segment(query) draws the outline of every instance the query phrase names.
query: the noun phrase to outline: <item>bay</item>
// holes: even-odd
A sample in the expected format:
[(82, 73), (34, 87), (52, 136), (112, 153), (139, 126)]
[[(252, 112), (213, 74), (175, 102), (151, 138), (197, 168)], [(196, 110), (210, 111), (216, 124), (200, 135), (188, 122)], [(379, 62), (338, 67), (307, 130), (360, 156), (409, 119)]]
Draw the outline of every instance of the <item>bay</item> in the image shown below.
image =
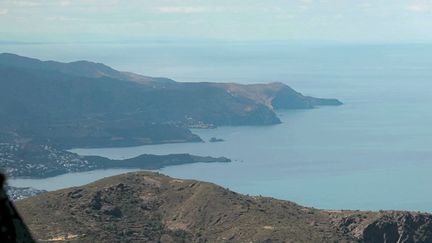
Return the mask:
[[(75, 149), (71, 151), (84, 155), (99, 155), (117, 159), (133, 157), (145, 153), (155, 154), (188, 153), (200, 155), (225, 156), (233, 159), (233, 163), (213, 164), (198, 163), (164, 168), (160, 172), (176, 177), (209, 181), (245, 194), (270, 196), (294, 201), (303, 205), (327, 209), (358, 209), (367, 210), (396, 209), (432, 212), (432, 128), (432, 113), (430, 107), (432, 103), (432, 46), (420, 44), (407, 45), (361, 44), (224, 43), (157, 43), (145, 44), (86, 44), (26, 45), (1, 45), (2, 50), (41, 58), (68, 61), (83, 59), (103, 62), (116, 68), (154, 76), (165, 76), (181, 81), (201, 81), (250, 83), (280, 81), (307, 95), (338, 98), (345, 103), (339, 107), (320, 107), (312, 110), (278, 111), (283, 123), (275, 126), (239, 127), (222, 127), (215, 129), (193, 131), (207, 141), (212, 137), (222, 138), (226, 142), (216, 143), (197, 143), (157, 145), (122, 148), (96, 149)], [(80, 180), (81, 174), (77, 173), (72, 177), (61, 177), (60, 187), (77, 185), (87, 180)], [(91, 178), (96, 179), (124, 171), (111, 172), (95, 171)]]

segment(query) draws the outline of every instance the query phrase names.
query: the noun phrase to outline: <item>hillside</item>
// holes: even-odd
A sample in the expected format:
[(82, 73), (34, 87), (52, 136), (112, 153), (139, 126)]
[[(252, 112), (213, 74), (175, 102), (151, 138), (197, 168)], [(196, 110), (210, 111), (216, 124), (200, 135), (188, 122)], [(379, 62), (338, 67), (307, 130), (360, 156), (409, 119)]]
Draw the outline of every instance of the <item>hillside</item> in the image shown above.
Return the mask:
[(303, 207), (291, 202), (262, 197), (254, 197), (238, 194), (210, 183), (188, 180), (175, 179), (159, 174), (147, 172), (138, 172), (107, 178), (82, 187), (71, 188), (44, 194), (16, 202), (17, 207), (31, 230), (35, 238), (41, 241), (96, 242), (311, 242), (384, 242), (390, 243), (432, 242), (432, 215), (428, 214), (400, 212), (326, 211)]

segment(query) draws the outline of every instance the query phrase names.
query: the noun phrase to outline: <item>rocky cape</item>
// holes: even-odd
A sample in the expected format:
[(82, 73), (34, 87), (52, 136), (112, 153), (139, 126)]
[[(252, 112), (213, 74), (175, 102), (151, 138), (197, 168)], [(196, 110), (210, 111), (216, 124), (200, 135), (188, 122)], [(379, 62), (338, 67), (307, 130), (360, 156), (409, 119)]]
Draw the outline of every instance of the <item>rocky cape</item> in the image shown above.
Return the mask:
[(60, 190), (17, 201), (16, 205), (36, 240), (44, 241), (93, 242), (326, 242), (405, 243), (423, 243), (432, 242), (432, 215), (424, 213), (416, 213), (393, 211), (370, 212), (354, 211), (329, 211), (303, 207), (291, 202), (264, 197), (245, 196), (209, 183), (191, 180), (181, 180), (150, 172), (137, 172), (107, 178), (84, 186)]

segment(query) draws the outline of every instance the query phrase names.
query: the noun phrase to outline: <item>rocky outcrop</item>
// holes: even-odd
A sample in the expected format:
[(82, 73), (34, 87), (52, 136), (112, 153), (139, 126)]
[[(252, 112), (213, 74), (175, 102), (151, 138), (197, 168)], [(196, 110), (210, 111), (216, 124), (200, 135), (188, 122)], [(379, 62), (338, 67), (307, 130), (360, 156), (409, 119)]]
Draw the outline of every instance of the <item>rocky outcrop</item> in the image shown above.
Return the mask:
[(341, 219), (339, 226), (346, 234), (350, 234), (354, 237), (358, 238), (361, 242), (370, 243), (376, 243), (380, 242), (387, 243), (425, 243), (432, 242), (432, 215), (424, 213), (412, 213), (406, 212), (388, 211), (390, 212), (369, 213), (368, 218), (361, 214), (357, 214), (344, 217)]

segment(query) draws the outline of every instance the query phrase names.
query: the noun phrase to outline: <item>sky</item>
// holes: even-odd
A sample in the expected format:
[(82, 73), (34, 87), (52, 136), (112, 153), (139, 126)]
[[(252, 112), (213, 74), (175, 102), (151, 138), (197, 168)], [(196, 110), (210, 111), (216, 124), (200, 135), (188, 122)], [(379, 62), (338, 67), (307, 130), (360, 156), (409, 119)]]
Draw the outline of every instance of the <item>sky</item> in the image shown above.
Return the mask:
[(0, 41), (39, 42), (120, 42), (124, 41), (208, 39), (213, 40), (279, 40), (312, 41), (365, 42), (432, 42), (432, 0), (150, 0), (0, 0)]

